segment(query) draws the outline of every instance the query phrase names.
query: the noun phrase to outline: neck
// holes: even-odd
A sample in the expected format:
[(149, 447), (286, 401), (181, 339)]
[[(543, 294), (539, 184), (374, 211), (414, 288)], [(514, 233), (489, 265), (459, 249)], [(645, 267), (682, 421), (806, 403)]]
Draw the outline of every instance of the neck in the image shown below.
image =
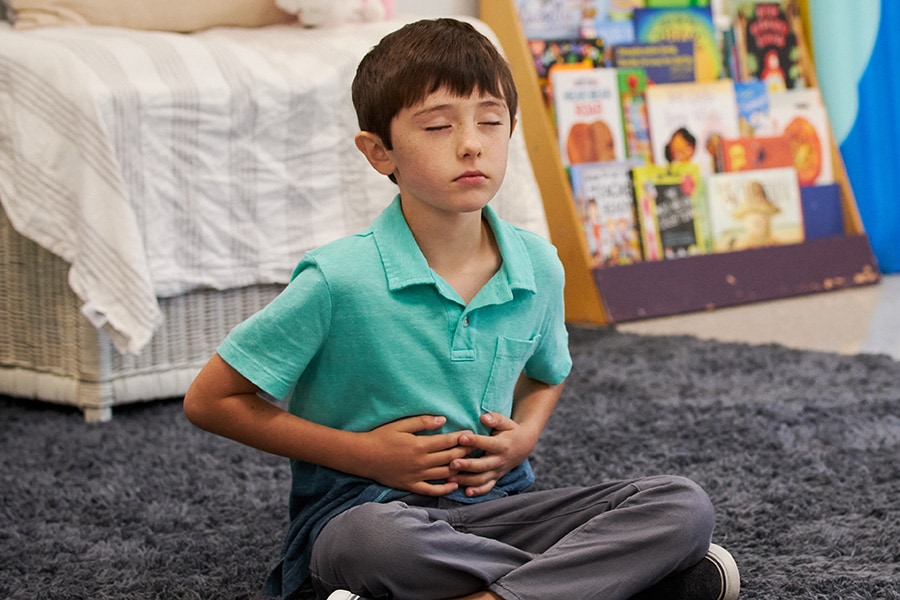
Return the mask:
[(500, 267), (501, 258), (493, 233), (479, 211), (468, 213), (441, 213), (440, 218), (426, 218), (420, 214), (410, 215), (403, 211), (416, 241), (431, 268), (454, 288), (467, 304)]

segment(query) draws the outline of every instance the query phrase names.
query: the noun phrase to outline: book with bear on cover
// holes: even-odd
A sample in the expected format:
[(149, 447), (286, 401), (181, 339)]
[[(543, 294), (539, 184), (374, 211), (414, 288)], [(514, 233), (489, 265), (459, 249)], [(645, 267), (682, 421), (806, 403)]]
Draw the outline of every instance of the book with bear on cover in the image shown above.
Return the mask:
[(636, 216), (631, 171), (640, 162), (636, 161), (614, 161), (602, 163), (584, 163), (572, 165), (570, 172), (573, 194), (583, 227), (593, 268), (635, 263), (642, 260), (639, 232)]
[(708, 243), (706, 238), (704, 210), (700, 193), (701, 175), (698, 166), (692, 163), (674, 165), (643, 165), (634, 167), (632, 171), (636, 210), (638, 215), (644, 259), (648, 261), (671, 259), (705, 253)]
[(738, 112), (734, 87), (730, 80), (720, 80), (715, 82), (666, 84), (653, 85), (647, 88), (646, 95), (654, 163), (662, 165), (684, 162), (695, 162), (700, 166), (701, 174), (705, 176), (715, 171), (718, 145), (722, 139), (740, 137)]
[(805, 238), (801, 196), (796, 170), (791, 167), (712, 174), (707, 180), (710, 235), (714, 252), (725, 252), (776, 245), (800, 243)]
[(615, 69), (603, 68), (567, 68), (555, 67), (550, 73), (553, 102), (561, 158), (565, 166), (587, 162), (601, 162), (626, 159), (617, 73)]

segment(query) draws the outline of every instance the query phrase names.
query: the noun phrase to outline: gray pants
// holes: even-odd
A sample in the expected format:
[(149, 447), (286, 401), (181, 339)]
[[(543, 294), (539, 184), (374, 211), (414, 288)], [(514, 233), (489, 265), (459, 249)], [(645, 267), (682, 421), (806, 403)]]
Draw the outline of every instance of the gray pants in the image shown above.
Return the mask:
[(342, 513), (327, 524), (314, 544), (311, 567), (312, 582), (321, 598), (336, 589), (346, 589), (370, 599), (439, 600), (458, 597), (488, 589), (505, 599), (546, 600), (555, 598), (625, 600), (669, 574), (699, 562), (707, 552), (714, 524), (714, 511), (706, 493), (692, 481), (678, 477), (654, 477), (585, 487), (531, 492), (471, 505), (415, 495), (385, 504), (365, 504)]

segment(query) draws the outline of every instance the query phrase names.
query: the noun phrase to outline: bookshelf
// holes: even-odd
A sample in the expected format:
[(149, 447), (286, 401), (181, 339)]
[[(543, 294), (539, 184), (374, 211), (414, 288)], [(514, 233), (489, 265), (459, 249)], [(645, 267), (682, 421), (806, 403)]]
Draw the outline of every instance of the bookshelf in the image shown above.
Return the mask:
[[(583, 237), (568, 176), (558, 152), (555, 128), (546, 110), (526, 39), (520, 24), (514, 0), (480, 0), (480, 16), (495, 32), (510, 63), (520, 96), (520, 122), (542, 196), (551, 238), (565, 267), (567, 281), (565, 293), (566, 317), (569, 322), (604, 324), (691, 312), (872, 284), (880, 280), (878, 266), (862, 224), (840, 152), (832, 140), (831, 150), (836, 182), (840, 189), (844, 234), (794, 244), (595, 269), (591, 264), (586, 241)], [(814, 68), (808, 68), (809, 84), (816, 85)], [(807, 52), (804, 58), (812, 65)]]

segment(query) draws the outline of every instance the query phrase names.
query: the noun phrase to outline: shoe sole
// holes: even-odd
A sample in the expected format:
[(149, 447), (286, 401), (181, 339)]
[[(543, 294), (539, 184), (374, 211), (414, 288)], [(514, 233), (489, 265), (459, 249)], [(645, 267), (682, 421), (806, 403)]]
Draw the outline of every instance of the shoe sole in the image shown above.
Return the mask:
[(719, 572), (722, 583), (722, 588), (719, 595), (719, 600), (737, 600), (740, 590), (740, 575), (735, 561), (731, 554), (722, 547), (716, 544), (711, 544), (708, 552), (706, 558), (715, 565)]

